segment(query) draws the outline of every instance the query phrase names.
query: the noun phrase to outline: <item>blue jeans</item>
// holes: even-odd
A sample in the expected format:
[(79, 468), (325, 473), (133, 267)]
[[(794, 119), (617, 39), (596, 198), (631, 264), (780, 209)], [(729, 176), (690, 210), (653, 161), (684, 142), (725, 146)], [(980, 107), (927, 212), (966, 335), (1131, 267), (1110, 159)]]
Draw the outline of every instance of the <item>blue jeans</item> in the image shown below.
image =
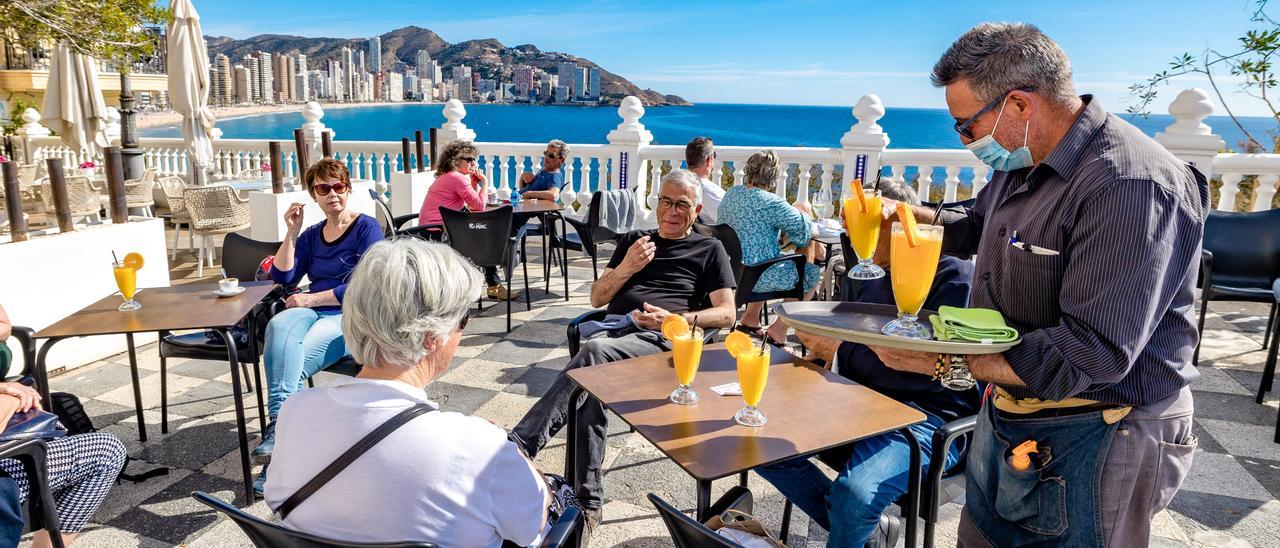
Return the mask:
[(291, 308), (278, 314), (270, 320), (267, 327), (264, 346), (264, 361), (268, 382), (268, 416), (276, 417), (282, 403), (292, 394), (302, 389), (306, 380), (329, 365), (333, 364), (346, 353), (341, 324), (342, 316), (340, 310), (318, 311), (308, 308)]
[[(806, 456), (754, 469), (758, 473), (782, 492), (786, 497), (829, 532), (828, 547), (862, 547), (876, 528), (885, 509), (907, 491), (910, 448), (903, 434), (895, 431), (855, 442), (849, 446), (820, 454), (821, 458), (840, 472), (833, 482)], [(940, 417), (925, 413), (927, 421), (910, 427), (922, 449), (922, 469), (928, 466), (932, 453), (932, 435), (944, 422)], [(948, 468), (960, 460), (962, 448), (954, 444), (946, 457)], [(831, 462), (830, 457), (841, 449), (848, 462)]]

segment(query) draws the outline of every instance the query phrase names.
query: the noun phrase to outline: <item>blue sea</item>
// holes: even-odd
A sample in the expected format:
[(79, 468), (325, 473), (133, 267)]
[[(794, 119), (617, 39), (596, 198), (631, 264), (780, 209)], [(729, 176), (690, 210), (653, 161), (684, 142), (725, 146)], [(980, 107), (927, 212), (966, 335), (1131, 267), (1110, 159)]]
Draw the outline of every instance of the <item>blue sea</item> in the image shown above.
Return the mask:
[[(641, 120), (654, 136), (656, 144), (684, 144), (695, 136), (706, 135), (720, 145), (838, 147), (840, 139), (855, 121), (849, 107), (718, 104), (699, 104), (687, 107), (649, 107)], [(479, 141), (542, 142), (556, 138), (572, 143), (605, 143), (608, 132), (620, 122), (616, 107), (581, 107), (469, 104), (464, 122), (477, 133)], [(322, 121), (336, 132), (336, 140), (368, 140), (397, 141), (402, 137), (412, 137), (413, 131), (439, 127), (444, 121), (442, 104), (411, 104), (333, 109), (327, 111)], [(890, 148), (962, 148), (952, 127), (954, 121), (945, 109), (889, 108), (879, 122), (891, 139)], [(217, 124), (228, 138), (289, 140), (303, 121), (300, 112), (292, 112), (221, 120)], [(1226, 141), (1228, 148), (1238, 149), (1244, 136), (1228, 117), (1210, 117), (1206, 122)], [(1152, 136), (1174, 122), (1169, 115), (1152, 115), (1147, 119), (1120, 115)], [(1276, 119), (1267, 117), (1242, 119), (1243, 124), (1260, 140), (1277, 128)], [(180, 137), (178, 126), (143, 129), (143, 137)]]

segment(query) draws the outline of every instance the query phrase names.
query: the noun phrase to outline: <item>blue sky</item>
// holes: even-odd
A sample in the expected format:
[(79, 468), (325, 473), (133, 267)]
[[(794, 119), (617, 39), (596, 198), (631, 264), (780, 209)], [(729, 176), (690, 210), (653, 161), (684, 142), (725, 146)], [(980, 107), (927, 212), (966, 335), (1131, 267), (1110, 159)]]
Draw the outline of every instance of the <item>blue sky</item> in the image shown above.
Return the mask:
[[(1208, 47), (1229, 50), (1243, 32), (1257, 25), (1249, 22), (1253, 0), (1149, 1), (1083, 0), (1049, 2), (839, 1), (637, 2), (600, 1), (518, 2), (495, 0), (474, 3), (391, 0), (195, 0), (207, 33), (241, 38), (264, 33), (338, 37), (366, 37), (411, 24), (431, 29), (449, 42), (494, 37), (508, 45), (532, 43), (546, 50), (562, 51), (585, 57), (641, 85), (701, 102), (825, 105), (853, 105), (862, 94), (877, 93), (889, 107), (944, 107), (942, 92), (929, 86), (928, 72), (943, 50), (966, 29), (981, 21), (1022, 21), (1034, 23), (1062, 45), (1072, 61), (1078, 90), (1098, 95), (1109, 110), (1119, 111), (1129, 104), (1126, 87), (1166, 67), (1175, 54), (1200, 52)], [(1237, 93), (1226, 75), (1218, 80), (1236, 114), (1262, 115), (1266, 108), (1256, 100)], [(1207, 80), (1188, 79), (1164, 91), (1155, 112), (1163, 113), (1176, 91), (1187, 86), (1207, 87)]]

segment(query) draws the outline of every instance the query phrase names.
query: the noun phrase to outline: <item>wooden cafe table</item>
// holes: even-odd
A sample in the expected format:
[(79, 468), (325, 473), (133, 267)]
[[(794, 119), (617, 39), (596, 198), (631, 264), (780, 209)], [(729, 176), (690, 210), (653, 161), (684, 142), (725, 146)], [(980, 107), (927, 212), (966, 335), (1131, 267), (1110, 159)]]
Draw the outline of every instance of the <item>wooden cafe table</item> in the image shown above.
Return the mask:
[(49, 350), (58, 342), (69, 337), (117, 334), (126, 334), (132, 385), (140, 441), (146, 442), (146, 436), (134, 339), (134, 333), (203, 329), (212, 329), (221, 333), (226, 343), (231, 373), (246, 501), (253, 502), (253, 497), (238, 355), (234, 339), (229, 334), (229, 329), (247, 315), (258, 302), (270, 292), (275, 285), (269, 282), (250, 282), (241, 284), (246, 289), (236, 296), (220, 297), (214, 294), (218, 284), (192, 284), (160, 288), (145, 288), (136, 293), (134, 299), (143, 306), (139, 310), (122, 312), (117, 309), (123, 301), (119, 294), (112, 294), (36, 333), (35, 338), (46, 339), (40, 350), (33, 370), (38, 389), (45, 402), (50, 400), (46, 358)]
[[(923, 413), (772, 346), (771, 366), (760, 408), (769, 421), (759, 428), (738, 425), (732, 416), (745, 405), (741, 396), (718, 396), (710, 387), (737, 381), (736, 361), (729, 356), (722, 343), (705, 346), (693, 387), (701, 397), (698, 405), (680, 406), (667, 399), (678, 384), (669, 352), (576, 369), (567, 374), (578, 385), (569, 401), (574, 402), (583, 391), (601, 402), (697, 481), (697, 521), (706, 522), (712, 481), (765, 465), (803, 456), (894, 430), (902, 432), (911, 446), (909, 485), (903, 516), (917, 516), (920, 487), (920, 446), (908, 427), (926, 420)], [(579, 488), (581, 479), (575, 477), (577, 410), (569, 414), (565, 475)], [(916, 520), (907, 519), (906, 545), (915, 546)]]
[[(513, 206), (513, 215), (537, 216), (544, 227), (549, 228), (554, 228), (553, 221), (558, 218), (560, 222), (560, 234), (566, 234), (567, 224), (562, 214), (564, 206), (556, 201), (548, 200), (523, 198), (518, 205)], [(561, 265), (564, 282), (564, 300), (569, 301), (569, 285), (567, 271), (567, 265)], [(543, 258), (544, 268), (544, 277), (547, 281), (547, 291), (549, 292), (550, 263), (545, 253)], [(544, 253), (547, 249), (547, 230), (543, 230), (541, 235)], [(489, 210), (508, 205), (504, 203), (498, 204), (487, 204), (485, 209)], [(513, 226), (513, 231), (521, 227)]]

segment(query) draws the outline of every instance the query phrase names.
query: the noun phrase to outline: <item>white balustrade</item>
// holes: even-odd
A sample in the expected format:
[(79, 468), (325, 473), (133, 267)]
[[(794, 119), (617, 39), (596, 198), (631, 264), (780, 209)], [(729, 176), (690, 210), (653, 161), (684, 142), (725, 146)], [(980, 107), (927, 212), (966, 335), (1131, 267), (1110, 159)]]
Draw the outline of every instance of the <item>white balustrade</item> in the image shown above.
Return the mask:
[(1280, 155), (1272, 154), (1219, 154), (1213, 159), (1212, 168), (1215, 173), (1220, 173), (1222, 185), (1219, 189), (1218, 201), (1214, 206), (1217, 210), (1230, 211), (1239, 210), (1238, 198), (1241, 191), (1241, 183), (1249, 179), (1254, 189), (1253, 202), (1248, 209), (1254, 211), (1271, 209), (1272, 202), (1277, 190), (1276, 185), (1280, 178)]

